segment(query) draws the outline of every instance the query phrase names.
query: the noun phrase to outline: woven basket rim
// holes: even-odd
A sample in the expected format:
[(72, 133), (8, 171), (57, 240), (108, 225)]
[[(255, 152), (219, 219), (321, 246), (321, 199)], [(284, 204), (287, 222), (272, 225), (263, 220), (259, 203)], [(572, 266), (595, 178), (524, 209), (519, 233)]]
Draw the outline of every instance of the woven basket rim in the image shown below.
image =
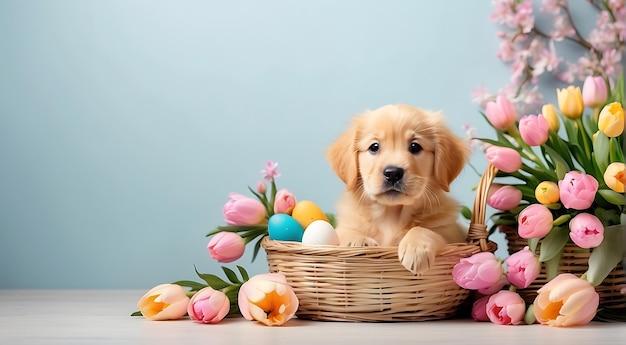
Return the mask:
[[(398, 246), (382, 246), (360, 247), (353, 247), (330, 245), (320, 245), (304, 244), (300, 242), (290, 241), (283, 241), (271, 240), (266, 235), (261, 242), (262, 248), (273, 250), (280, 250), (281, 252), (292, 253), (309, 252), (313, 251), (318, 255), (360, 256), (366, 255), (397, 254)], [(457, 256), (464, 251), (459, 249), (468, 249), (468, 251), (473, 251), (477, 245), (463, 242), (451, 243), (447, 244), (437, 252), (437, 256)]]

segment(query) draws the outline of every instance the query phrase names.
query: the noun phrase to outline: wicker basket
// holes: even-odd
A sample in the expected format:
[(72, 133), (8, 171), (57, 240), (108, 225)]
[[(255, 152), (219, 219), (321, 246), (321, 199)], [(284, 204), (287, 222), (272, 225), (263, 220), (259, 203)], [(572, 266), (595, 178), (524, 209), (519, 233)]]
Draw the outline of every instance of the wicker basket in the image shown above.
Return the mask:
[[(453, 267), (461, 258), (470, 256), (481, 251), (496, 251), (496, 244), (487, 240), (485, 221), (486, 192), (479, 190), (475, 199), (473, 217), (466, 243), (449, 244), (438, 254), (433, 267), (422, 275), (416, 276), (404, 268), (399, 261), (396, 247), (364, 247), (360, 248), (329, 246), (310, 246), (295, 242), (270, 241), (266, 236), (261, 242), (266, 252), (270, 272), (279, 272), (285, 275), (300, 301), (297, 317), (307, 319), (329, 321), (361, 321), (372, 322), (437, 320), (454, 316), (471, 292), (461, 288), (453, 281), (451, 273)], [(490, 167), (481, 178), (481, 184), (489, 185), (494, 178), (496, 170)]]
[[(626, 284), (626, 273), (621, 261), (603, 281), (596, 289), (600, 297), (600, 308), (619, 309), (626, 308), (626, 297), (620, 292), (620, 288)], [(588, 260), (591, 252), (585, 250), (581, 250), (578, 246), (569, 243), (565, 245), (558, 270), (559, 273), (572, 273), (581, 276), (588, 268)], [(508, 252), (511, 254), (516, 252), (528, 245), (528, 241), (518, 235), (517, 228), (508, 226), (500, 226), (499, 231), (504, 233), (508, 247)], [(517, 291), (527, 303), (533, 303), (537, 294), (537, 290), (548, 281), (544, 265), (538, 277), (529, 287), (522, 289), (517, 289)], [(541, 240), (537, 248), (538, 251), (541, 245)]]

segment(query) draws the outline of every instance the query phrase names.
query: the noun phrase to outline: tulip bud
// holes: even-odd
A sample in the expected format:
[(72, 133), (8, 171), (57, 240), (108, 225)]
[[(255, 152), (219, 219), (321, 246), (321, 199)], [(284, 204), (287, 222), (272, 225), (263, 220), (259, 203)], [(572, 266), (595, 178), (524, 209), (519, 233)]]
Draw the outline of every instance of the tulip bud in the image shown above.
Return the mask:
[(608, 98), (608, 94), (607, 85), (603, 77), (599, 76), (588, 76), (585, 80), (583, 84), (582, 93), (583, 102), (585, 106), (592, 108), (596, 108), (602, 105), (606, 102)]
[(523, 116), (520, 120), (519, 127), (520, 136), (524, 142), (531, 146), (538, 146), (542, 145), (546, 143), (548, 139), (549, 124), (542, 114), (537, 115), (527, 115)]
[(453, 268), (452, 272), (453, 280), (460, 286), (466, 289), (476, 290), (481, 289), (488, 288), (497, 283), (503, 275), (503, 269), (501, 264), (492, 252), (482, 252), (473, 255), (467, 258), (462, 258)]
[(540, 238), (546, 236), (552, 228), (553, 216), (550, 210), (545, 206), (541, 204), (531, 204), (521, 211), (518, 217), (518, 232), (520, 237), (525, 238)]
[(483, 296), (475, 301), (472, 306), (471, 312), (471, 316), (473, 320), (478, 321), (489, 321), (489, 317), (487, 316), (486, 307), (488, 301), (490, 296)]
[(485, 112), (487, 117), (492, 125), (497, 129), (503, 131), (508, 129), (515, 124), (516, 118), (517, 116), (513, 104), (505, 97), (500, 95), (496, 97), (495, 102), (493, 101), (487, 103), (485, 108)]
[(604, 237), (604, 227), (599, 219), (594, 215), (587, 213), (580, 213), (571, 220), (569, 224), (570, 231), (569, 236), (576, 245), (582, 248), (594, 248), (601, 244)]
[(146, 319), (158, 321), (163, 320), (172, 320), (182, 318), (186, 313), (189, 300), (183, 287), (176, 284), (161, 284), (151, 289), (139, 300), (137, 304), (142, 314)]
[(212, 239), (208, 242), (207, 247), (211, 257), (219, 262), (226, 263), (234, 261), (240, 258), (243, 254), (245, 250), (245, 241), (241, 236), (236, 233), (223, 231), (225, 232), (220, 232), (214, 235)]
[(502, 290), (490, 297), (486, 305), (486, 313), (491, 322), (502, 325), (516, 325), (522, 323), (525, 315), (526, 307), (525, 302), (518, 293), (506, 290)]
[(603, 107), (600, 113), (598, 120), (598, 126), (599, 130), (603, 132), (607, 137), (615, 137), (619, 136), (623, 133), (624, 129), (624, 111), (620, 102), (612, 102)]
[(274, 204), (274, 213), (282, 213), (291, 215), (292, 212), (296, 204), (296, 199), (293, 194), (286, 189), (280, 189), (276, 194)]
[(581, 91), (579, 87), (569, 86), (564, 89), (557, 89), (557, 98), (559, 107), (562, 114), (567, 117), (571, 119), (576, 119), (581, 117), (583, 112), (584, 108)]
[(612, 162), (607, 168), (604, 173), (604, 180), (607, 186), (614, 191), (618, 193), (624, 193), (625, 189), (624, 186), (626, 183), (626, 179), (625, 164), (620, 162)]
[(527, 288), (539, 275), (541, 268), (541, 264), (538, 258), (534, 253), (530, 251), (527, 245), (523, 249), (509, 256), (505, 262), (507, 266), (507, 273), (506, 275), (509, 282), (519, 288)]
[(509, 173), (513, 173), (522, 167), (522, 161), (519, 152), (513, 149), (505, 147), (495, 146), (491, 146), (486, 149), (486, 157), (489, 162), (490, 163), (499, 170)]
[(510, 210), (518, 205), (522, 199), (522, 192), (518, 189), (513, 186), (509, 185), (504, 185), (492, 184), (489, 189), (488, 192), (487, 204), (495, 209), (505, 211)]
[(597, 180), (593, 176), (575, 171), (570, 171), (558, 182), (560, 198), (563, 205), (567, 208), (579, 210), (583, 210), (589, 208), (593, 203), (599, 185)]
[(563, 327), (570, 326), (579, 326), (587, 324), (595, 317), (599, 302), (599, 295), (591, 284), (585, 280), (581, 279), (570, 273), (563, 273), (551, 280), (538, 290), (537, 295), (534, 301), (534, 314), (538, 322), (546, 325)]
[(256, 225), (261, 223), (265, 217), (267, 212), (265, 206), (259, 200), (250, 198), (237, 193), (229, 193), (230, 200), (223, 206), (223, 213), (225, 217), (225, 220), (228, 225)]
[(559, 128), (559, 121), (555, 106), (552, 104), (545, 104), (542, 108), (542, 114), (548, 123), (550, 129), (554, 132), (558, 132)]
[(265, 194), (267, 190), (265, 182), (262, 180), (257, 183), (257, 192), (260, 194)]
[(535, 192), (535, 199), (542, 204), (546, 205), (558, 202), (559, 200), (559, 190), (558, 186), (555, 182), (549, 181), (543, 181), (536, 187)]
[(230, 309), (230, 302), (227, 296), (221, 291), (215, 290), (210, 287), (205, 287), (195, 293), (191, 299), (187, 309), (187, 313), (191, 319), (199, 323), (212, 324), (220, 322), (228, 313)]

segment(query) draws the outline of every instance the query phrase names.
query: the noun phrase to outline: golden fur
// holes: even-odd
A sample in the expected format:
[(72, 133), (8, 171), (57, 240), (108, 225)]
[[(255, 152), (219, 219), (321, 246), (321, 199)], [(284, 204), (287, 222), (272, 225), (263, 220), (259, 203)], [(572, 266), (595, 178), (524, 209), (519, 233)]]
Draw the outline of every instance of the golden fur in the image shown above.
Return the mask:
[(328, 148), (327, 157), (334, 171), (346, 185), (346, 190), (340, 198), (337, 207), (337, 230), (342, 246), (398, 246), (399, 259), (406, 268), (415, 273), (420, 273), (430, 268), (438, 250), (446, 244), (465, 241), (466, 232), (458, 223), (459, 208), (457, 202), (447, 195), (450, 184), (463, 169), (469, 154), (468, 144), (454, 134), (446, 127), (444, 119), (440, 113), (429, 112), (406, 105), (388, 105), (354, 117), (350, 127)]

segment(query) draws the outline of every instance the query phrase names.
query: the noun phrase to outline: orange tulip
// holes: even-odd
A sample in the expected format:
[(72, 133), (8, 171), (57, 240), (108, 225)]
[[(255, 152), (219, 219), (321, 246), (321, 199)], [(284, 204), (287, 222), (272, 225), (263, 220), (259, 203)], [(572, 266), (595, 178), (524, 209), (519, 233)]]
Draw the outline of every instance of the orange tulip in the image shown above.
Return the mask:
[(599, 295), (594, 288), (589, 282), (569, 273), (565, 273), (557, 276), (538, 290), (538, 294), (534, 301), (534, 315), (538, 322), (545, 325), (563, 327), (584, 325), (590, 322), (595, 316), (599, 303)]

